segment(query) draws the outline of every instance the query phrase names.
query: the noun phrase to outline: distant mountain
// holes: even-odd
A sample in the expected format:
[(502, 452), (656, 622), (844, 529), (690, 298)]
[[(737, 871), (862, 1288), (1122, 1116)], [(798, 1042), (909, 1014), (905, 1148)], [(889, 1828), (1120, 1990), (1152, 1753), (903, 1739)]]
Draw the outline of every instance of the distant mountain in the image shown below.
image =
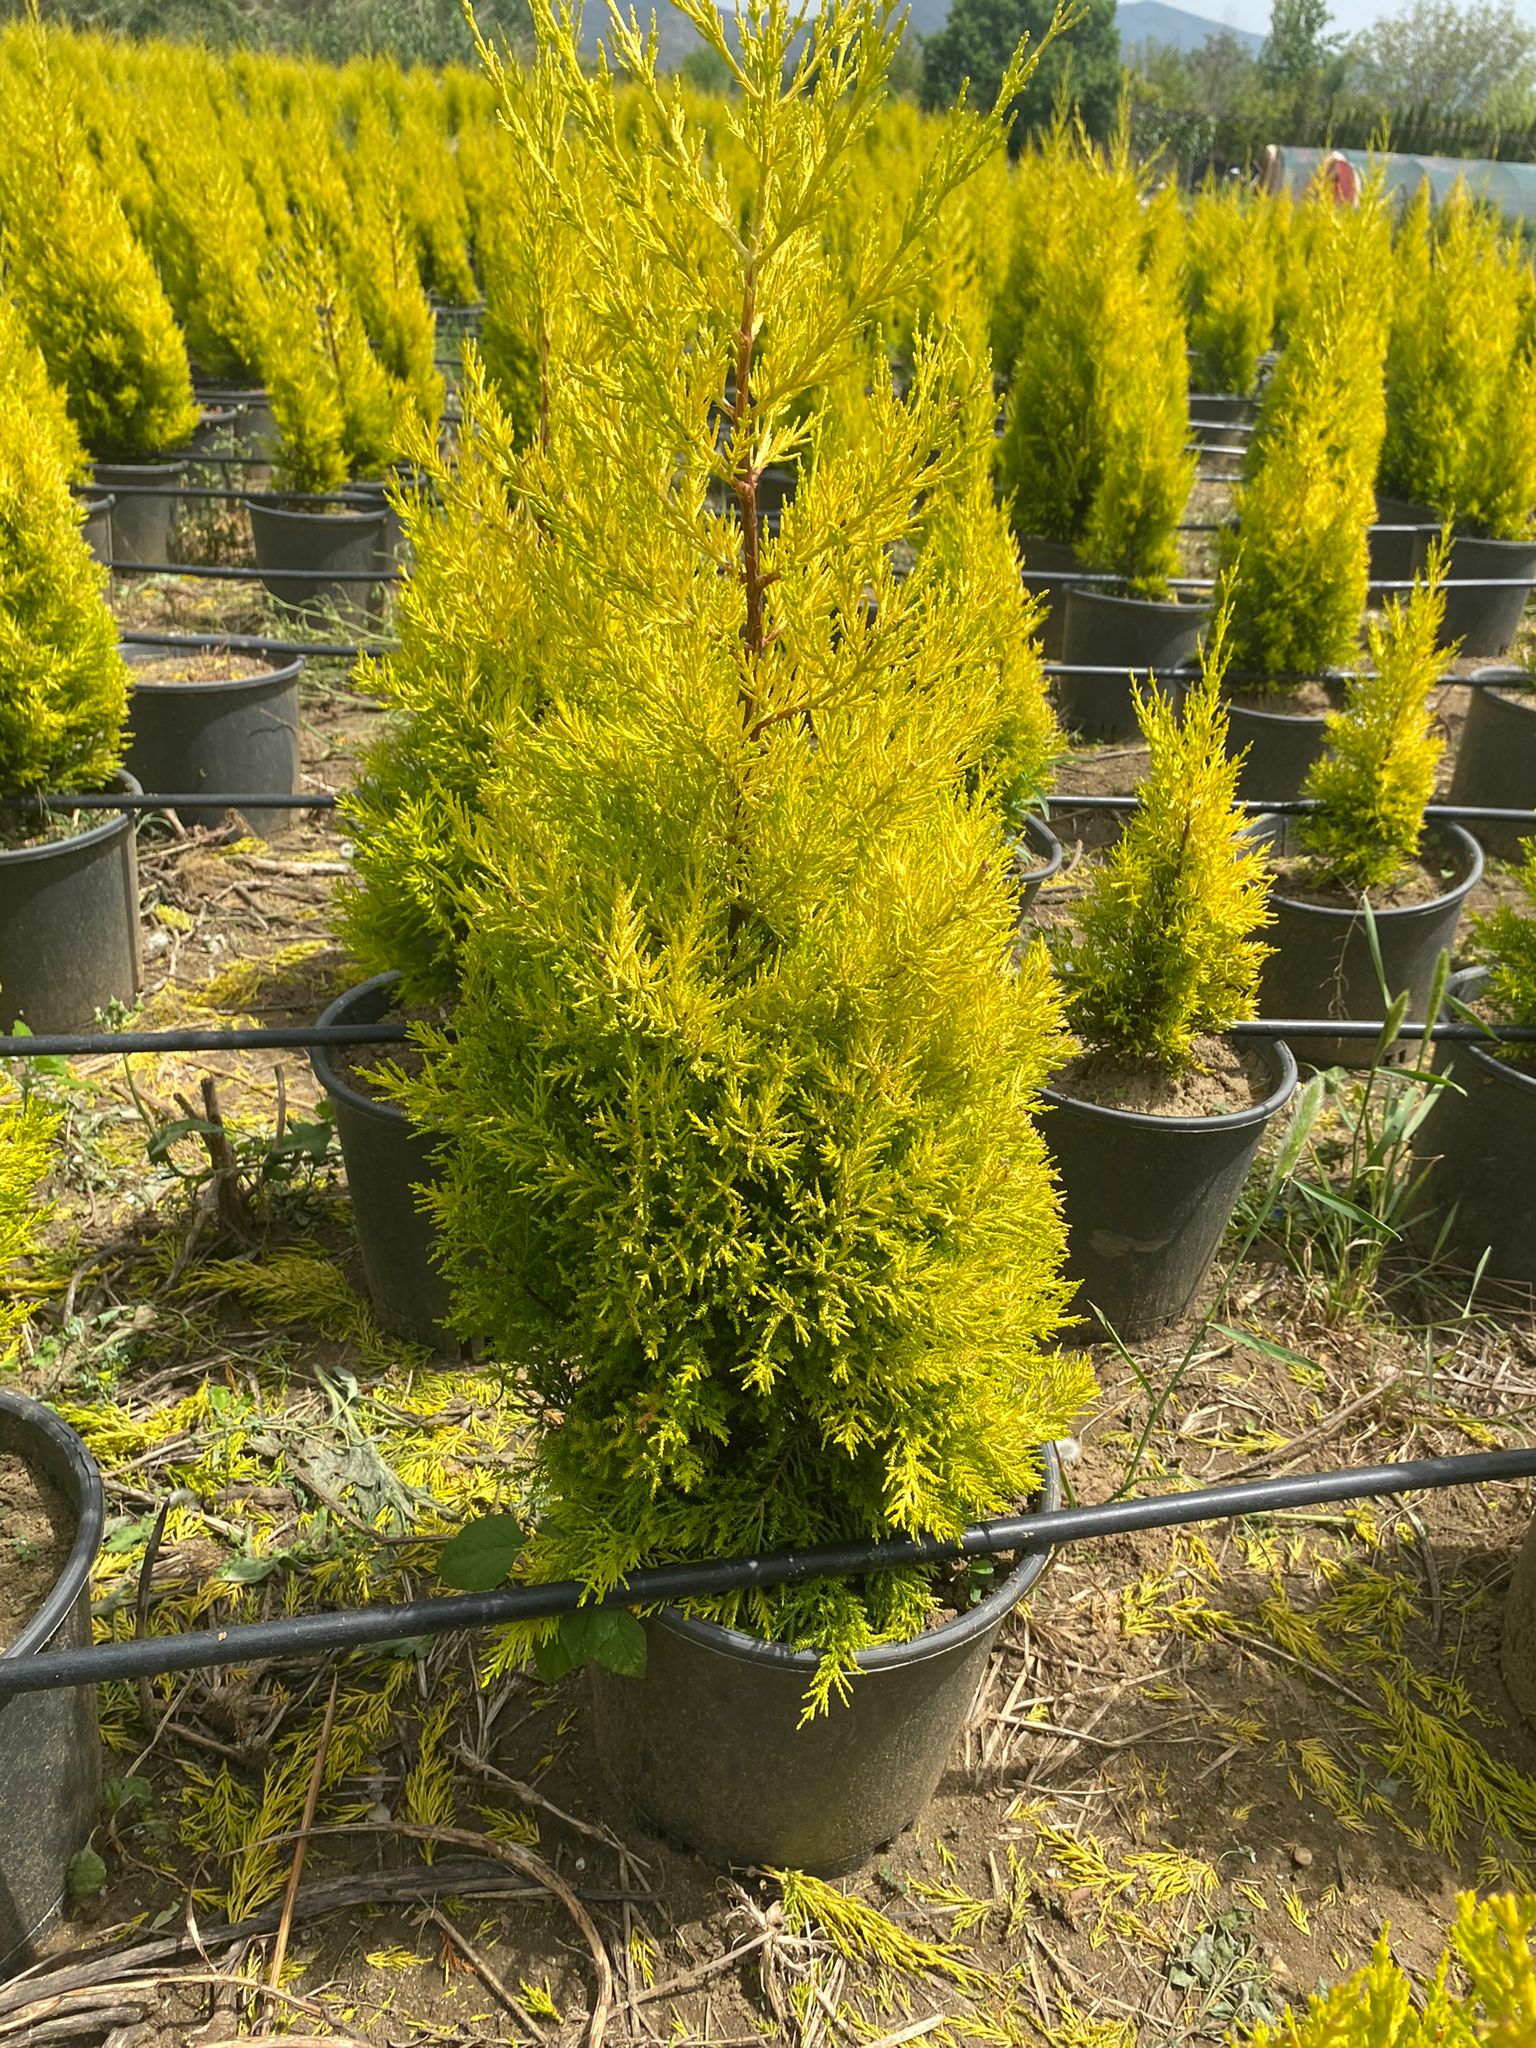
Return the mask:
[[(1180, 50), (1193, 50), (1224, 29), (1220, 22), (1160, 0), (1125, 0), (1116, 13), (1124, 50), (1156, 44)], [(700, 37), (679, 13), (656, 0), (635, 0), (635, 10), (645, 22), (654, 6), (660, 40), (660, 62), (662, 70), (673, 70), (693, 51), (703, 47)], [(928, 37), (944, 27), (952, 0), (909, 0), (911, 30)], [(596, 6), (586, 9), (583, 43), (589, 57), (606, 29), (606, 15)], [(1265, 39), (1255, 32), (1234, 28), (1227, 32), (1254, 55)]]
[[(1154, 44), (1181, 50), (1192, 50), (1223, 31), (1224, 25), (1205, 16), (1168, 4), (1163, 0), (1128, 0), (1116, 10), (1122, 45), (1126, 49)], [(1233, 27), (1226, 31), (1255, 56), (1265, 40), (1261, 34)]]

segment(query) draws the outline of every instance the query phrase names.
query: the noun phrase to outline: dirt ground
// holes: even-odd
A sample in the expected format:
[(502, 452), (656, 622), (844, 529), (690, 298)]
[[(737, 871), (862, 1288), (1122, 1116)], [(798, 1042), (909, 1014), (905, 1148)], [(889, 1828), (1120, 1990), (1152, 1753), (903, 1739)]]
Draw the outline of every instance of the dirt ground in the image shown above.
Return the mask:
[[(78, 1900), (34, 1973), (0, 1987), (0, 2040), (178, 2048), (254, 2039), (482, 2048), (494, 2043), (783, 2043), (884, 2048), (908, 2041), (1142, 2048), (1225, 2039), (1363, 1963), (1382, 1929), (1411, 1970), (1431, 1968), (1458, 1887), (1536, 1883), (1536, 1740), (1514, 1717), (1497, 1668), (1502, 1597), (1534, 1506), (1528, 1485), (1502, 1485), (1112, 1539), (1061, 1551), (999, 1641), (936, 1798), (915, 1827), (838, 1883), (705, 1865), (626, 1814), (593, 1751), (586, 1680), (494, 1671), (494, 1644), (453, 1639), (108, 1688), (102, 1702), (107, 1804)], [(64, 1117), (56, 1205), (21, 1382), (82, 1429), (107, 1475), (109, 1536), (95, 1588), (101, 1634), (159, 1633), (437, 1591), (429, 1537), (474, 1508), (515, 1505), (516, 1402), (474, 1359), (435, 1359), (380, 1334), (367, 1308), (340, 1171), (303, 1053), (51, 1061), (32, 1081)], [(1410, 1257), (1388, 1227), (1337, 1232), (1315, 1191), (1337, 1188), (1362, 1082), (1352, 1079), (1269, 1204), (1251, 1190), (1196, 1316), (1152, 1343), (1093, 1350), (1101, 1395), (1065, 1470), (1077, 1500), (1531, 1441), (1536, 1409), (1536, 1315)], [(329, 898), (347, 863), (343, 822), (320, 812), (279, 840), (145, 825), (141, 853), (148, 978), (138, 1022), (306, 1022), (353, 977), (329, 936)], [(341, 791), (380, 712), (340, 666), (313, 665), (303, 695), (306, 785)], [(119, 591), (125, 618), (265, 629), (259, 598), (163, 585)], [(1110, 827), (1063, 813), (1069, 865), (1040, 914), (1063, 915)], [(1074, 756), (1064, 789), (1132, 790), (1141, 757), (1121, 747)], [(198, 1132), (208, 1075), (229, 1150), (217, 1171)]]

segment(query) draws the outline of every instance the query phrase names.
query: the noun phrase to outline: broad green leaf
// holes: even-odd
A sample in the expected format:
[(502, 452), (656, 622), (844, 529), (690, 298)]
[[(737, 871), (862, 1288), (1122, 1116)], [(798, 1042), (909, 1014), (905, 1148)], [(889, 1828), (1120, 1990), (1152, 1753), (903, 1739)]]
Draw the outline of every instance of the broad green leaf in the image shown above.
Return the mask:
[(469, 1521), (444, 1545), (438, 1560), (438, 1576), (447, 1584), (461, 1591), (490, 1591), (505, 1582), (523, 1548), (524, 1534), (518, 1519), (508, 1514), (491, 1514)]

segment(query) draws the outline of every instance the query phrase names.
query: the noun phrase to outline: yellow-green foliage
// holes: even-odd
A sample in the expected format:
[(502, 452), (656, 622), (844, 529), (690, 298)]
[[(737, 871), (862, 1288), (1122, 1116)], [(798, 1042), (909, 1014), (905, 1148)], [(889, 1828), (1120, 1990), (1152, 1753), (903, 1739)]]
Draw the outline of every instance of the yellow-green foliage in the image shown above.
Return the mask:
[(1137, 691), (1137, 715), (1150, 749), (1150, 766), (1138, 787), (1138, 806), (1106, 860), (1097, 867), (1073, 935), (1061, 946), (1060, 967), (1068, 995), (1070, 1023), (1091, 1052), (1120, 1064), (1145, 1061), (1175, 1072), (1186, 1069), (1196, 1060), (1196, 1040), (1255, 1014), (1259, 969), (1269, 949), (1255, 936), (1268, 921), (1266, 867), (1233, 803), (1240, 762), (1227, 756), (1227, 715), (1221, 700), (1225, 620), (1219, 618), (1203, 656), (1201, 677), (1187, 689), (1181, 714), (1157, 690)]
[(269, 271), (267, 325), (259, 354), (282, 444), (277, 476), (284, 487), (303, 494), (333, 491), (351, 479), (381, 477), (397, 453), (402, 439), (398, 397), (370, 344), (355, 301), (341, 277), (336, 260), (315, 232), (301, 229), (287, 245), (275, 251)]
[(62, 391), (51, 382), (46, 365), (13, 301), (0, 293), (0, 390), (17, 397), (53, 442), (67, 480), (77, 483), (88, 474), (88, 464)]
[(1320, 806), (1300, 821), (1297, 833), (1323, 879), (1362, 892), (1389, 884), (1417, 854), (1442, 747), (1429, 701), (1443, 664), (1439, 640), (1444, 611), (1444, 550), (1437, 546), (1426, 574), (1406, 600), (1389, 599), (1383, 619), (1373, 620), (1368, 634), (1372, 672), (1350, 680), (1344, 708), (1328, 715), (1324, 753), (1309, 773), (1304, 792)]
[(1191, 383), (1204, 393), (1248, 395), (1256, 385), (1259, 361), (1273, 338), (1277, 284), (1276, 209), (1270, 200), (1250, 196), (1239, 185), (1207, 183), (1189, 208), (1186, 271)]
[(0, 1369), (13, 1360), (17, 1338), (28, 1313), (12, 1289), (20, 1267), (35, 1249), (48, 1212), (37, 1202), (37, 1189), (48, 1170), (57, 1120), (39, 1101), (13, 1098), (0, 1099)]
[[(560, 365), (550, 437), (511, 461), (516, 511), (544, 532), (540, 708), (486, 799), (452, 1035), (425, 1033), (426, 1073), (401, 1096), (422, 1126), (447, 1136), (437, 1206), (460, 1318), (520, 1367), (550, 1423), (533, 1445), (544, 1512), (518, 1569), (607, 1587), (638, 1562), (911, 1529), (947, 1530), (1032, 1492), (1040, 1446), (1087, 1397), (1086, 1366), (1052, 1346), (1064, 1312), (1062, 1226), (1030, 1100), (1063, 1048), (1059, 997), (1038, 944), (1018, 957), (996, 752), (1010, 691), (1038, 691), (1038, 670), (999, 663), (999, 615), (1028, 613), (998, 512), (972, 489), (991, 437), (984, 406), (955, 404), (957, 344), (917, 335), (909, 395), (875, 385), (860, 416), (823, 410), (915, 265), (942, 202), (998, 144), (998, 122), (936, 124), (910, 200), (850, 284), (824, 242), (827, 199), (873, 113), (897, 41), (868, 0), (834, 0), (812, 24), (810, 54), (785, 70), (795, 19), (782, 0), (743, 10), (729, 38), (708, 0), (687, 0), (683, 13), (746, 83), (723, 113), (756, 165), (744, 197), (715, 177), (634, 31), (610, 24), (633, 102), (583, 69), (568, 26), (538, 6), (540, 43), (591, 165), (579, 201), (557, 183), (542, 198), (578, 240), (591, 327), (582, 361)], [(819, 1701), (863, 1646), (920, 1632), (932, 1605), (923, 1574), (884, 1574), (864, 1586), (818, 1584), (703, 1604), (764, 1635), (823, 1651)], [(802, 481), (775, 534), (759, 524), (754, 481), (766, 462), (798, 459)], [(939, 500), (954, 531), (899, 579), (891, 558), (930, 532)], [(985, 593), (948, 564), (988, 562)]]
[(7, 283), (87, 450), (98, 459), (132, 460), (182, 445), (197, 422), (185, 346), (151, 262), (83, 133), (66, 85), (54, 77), (43, 32), (30, 30), (6, 43), (3, 76), (8, 131), (0, 154), (0, 242), (7, 268)]
[(1381, 464), (1383, 489), (1393, 496), (1428, 505), (1458, 529), (1507, 540), (1527, 537), (1536, 508), (1536, 366), (1527, 329), (1530, 298), (1529, 259), (1521, 242), (1507, 244), (1494, 219), (1458, 185), (1435, 220), (1425, 186), (1399, 229), (1392, 268), (1394, 311), (1387, 361), (1388, 423)]
[(1312, 231), (1309, 295), (1267, 387), (1247, 459), (1236, 528), (1222, 537), (1223, 595), (1232, 610), (1232, 659), (1237, 670), (1262, 678), (1312, 674), (1351, 662), (1355, 653), (1368, 592), (1368, 530), (1375, 515), (1375, 479), (1384, 423), (1382, 376), (1385, 333), (1376, 280), (1385, 257), (1385, 225), (1377, 195), (1369, 192), (1358, 211), (1314, 200), (1311, 211), (1327, 207)]
[(1448, 1947), (1429, 1982), (1419, 1989), (1394, 1960), (1385, 1934), (1379, 1939), (1371, 1964), (1327, 1993), (1310, 1999), (1304, 2016), (1288, 2010), (1279, 2021), (1245, 2038), (1244, 2048), (1529, 2048), (1536, 2035), (1536, 1964), (1530, 1941), (1536, 1922), (1536, 1895), (1508, 1894), (1480, 1900), (1470, 1892), (1459, 1895)]
[[(1507, 903), (1473, 920), (1473, 937), (1478, 952), (1490, 970), (1485, 994), (1497, 1020), (1510, 1025), (1536, 1026), (1536, 838), (1523, 841), (1519, 881), (1526, 903), (1522, 911)], [(1536, 1058), (1536, 1046), (1508, 1046), (1506, 1056), (1527, 1061)]]
[(1090, 567), (1122, 577), (1137, 595), (1161, 596), (1178, 565), (1176, 530), (1193, 481), (1194, 461), (1188, 454), (1188, 376), (1179, 264), (1179, 213), (1172, 191), (1147, 207), (1123, 137), (1102, 161), (1083, 143), (1058, 134), (1047, 147), (1052, 160), (1039, 181), (1050, 208), (1027, 211), (1012, 283), (1026, 298), (998, 467), (1017, 533), (1077, 544)]
[(0, 792), (74, 791), (102, 786), (119, 767), (127, 705), (127, 669), (117, 650), (116, 628), (104, 597), (105, 574), (91, 555), (80, 532), (82, 512), (70, 491), (47, 413), (35, 413), (24, 394), (0, 392)]
[(405, 515), (416, 564), (400, 599), (399, 650), (372, 670), (368, 681), (393, 714), (366, 754), (346, 807), (357, 850), (340, 906), (341, 933), (351, 955), (369, 973), (398, 970), (409, 1003), (444, 1004), (457, 995), (469, 907), (465, 893), (478, 864), (472, 829), (484, 810), (484, 785), (509, 769), (521, 730), (542, 705), (539, 644), (544, 542), (538, 525), (514, 512), (508, 489), (510, 458), (525, 441), (489, 391), (472, 349), (467, 355), (458, 459), (451, 465), (419, 451), (437, 501), (414, 499)]

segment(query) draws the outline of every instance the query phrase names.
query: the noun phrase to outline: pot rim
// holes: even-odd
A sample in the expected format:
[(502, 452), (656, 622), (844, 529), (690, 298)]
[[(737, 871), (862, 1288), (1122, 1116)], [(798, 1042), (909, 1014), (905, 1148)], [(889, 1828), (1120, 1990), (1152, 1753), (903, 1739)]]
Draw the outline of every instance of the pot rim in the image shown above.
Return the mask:
[[(38, 844), (0, 849), (0, 866), (63, 856), (133, 830), (133, 815), (129, 812), (110, 813), (103, 822), (68, 836)], [(142, 785), (125, 769), (121, 769), (104, 788), (114, 793), (135, 796), (143, 795)]]
[[(1463, 879), (1450, 889), (1421, 903), (1371, 908), (1377, 924), (1437, 913), (1452, 903), (1462, 903), (1481, 878), (1485, 861), (1480, 843), (1463, 827), (1451, 820), (1432, 820), (1426, 836), (1436, 835), (1450, 842), (1452, 850), (1460, 853), (1467, 869)], [(1331, 905), (1310, 903), (1271, 891), (1270, 903), (1311, 916), (1355, 922), (1362, 918), (1364, 898), (1353, 905)], [(1275, 827), (1282, 829), (1293, 820), (1281, 814), (1263, 813), (1252, 819), (1251, 831), (1270, 837)]]
[[(1321, 726), (1331, 713), (1324, 712), (1268, 710), (1243, 701), (1241, 687), (1223, 686), (1222, 702), (1229, 716), (1268, 724), (1294, 726)], [(1297, 686), (1309, 682), (1344, 685), (1355, 679), (1352, 670), (1324, 670), (1294, 676)]]
[(1044, 818), (1034, 813), (1027, 813), (1014, 843), (1016, 853), (1028, 845), (1029, 850), (1040, 857), (1041, 864), (1015, 875), (1014, 880), (1021, 887), (1039, 886), (1050, 880), (1060, 871), (1064, 858), (1064, 847)]
[[(1472, 679), (1484, 681), (1485, 687), (1472, 693), (1472, 702), (1488, 700), (1518, 716), (1536, 716), (1536, 681), (1528, 670), (1507, 662), (1495, 662), (1472, 670)], [(1505, 684), (1505, 689), (1500, 689), (1494, 679)]]
[[(858, 1653), (853, 1662), (860, 1672), (870, 1673), (920, 1663), (962, 1647), (1001, 1623), (1038, 1581), (1053, 1553), (1049, 1549), (1029, 1553), (987, 1598), (952, 1621), (909, 1642), (883, 1645)], [(793, 1649), (714, 1622), (684, 1615), (679, 1609), (668, 1605), (649, 1618), (670, 1632), (716, 1654), (742, 1662), (812, 1676), (821, 1662), (815, 1651)], [(1061, 1504), (1061, 1467), (1055, 1443), (1042, 1445), (1042, 1474), (1038, 1506), (1049, 1513)]]
[[(366, 1096), (341, 1077), (333, 1062), (331, 1045), (317, 1044), (308, 1048), (311, 1066), (317, 1081), (326, 1092), (341, 1099), (353, 1108), (383, 1119), (407, 1123), (405, 1112), (394, 1102)], [(324, 1009), (317, 1021), (319, 1027), (375, 1021), (353, 1014), (355, 1009), (376, 994), (386, 998), (379, 1007), (379, 1018), (386, 1017), (394, 1006), (392, 997), (402, 977), (396, 969), (369, 978), (343, 992)]]
[(57, 1456), (47, 1475), (57, 1483), (66, 1472), (77, 1520), (72, 1547), (49, 1595), (11, 1644), (0, 1646), (0, 1660), (29, 1656), (44, 1649), (65, 1623), (85, 1587), (103, 1537), (105, 1517), (105, 1496), (99, 1468), (81, 1437), (55, 1411), (23, 1395), (0, 1388), (0, 1415), (7, 1415), (42, 1437)]
[(1044, 1085), (1038, 1092), (1042, 1100), (1056, 1108), (1065, 1108), (1090, 1119), (1132, 1126), (1140, 1130), (1165, 1132), (1175, 1137), (1197, 1137), (1219, 1131), (1223, 1134), (1268, 1121), (1288, 1104), (1298, 1082), (1297, 1062), (1288, 1043), (1283, 1039), (1255, 1039), (1252, 1044), (1277, 1078), (1271, 1092), (1258, 1104), (1208, 1117), (1164, 1116), (1099, 1104)]
[[(1453, 532), (1451, 565), (1454, 569), (1454, 550), (1460, 548), (1497, 551), (1501, 553), (1518, 553), (1526, 555), (1536, 569), (1536, 536), (1520, 539), (1503, 539), (1481, 536), (1464, 532), (1459, 534)], [(1447, 575), (1446, 582), (1448, 588), (1453, 586), (1456, 580), (1455, 575)]]
[[(389, 518), (389, 506), (381, 500), (377, 508), (363, 506), (340, 493), (330, 494), (255, 493), (246, 493), (243, 501), (249, 512), (266, 520), (291, 522), (296, 525), (322, 523), (330, 530), (341, 523), (377, 525), (382, 528)], [(292, 500), (308, 495), (311, 506), (329, 505), (331, 510), (307, 509)], [(343, 486), (343, 491), (355, 491), (357, 486)]]
[[(1474, 1065), (1494, 1079), (1536, 1097), (1536, 1071), (1524, 1072), (1488, 1048), (1471, 1041), (1457, 1041), (1450, 1049), (1454, 1059), (1466, 1054)], [(1460, 969), (1447, 980), (1446, 993), (1465, 1000), (1479, 991), (1488, 978), (1489, 970), (1484, 964)]]
[[(198, 680), (175, 678), (144, 679), (134, 676), (132, 690), (169, 695), (184, 694), (201, 700), (223, 693), (253, 693), (295, 681), (305, 667), (305, 658), (300, 654), (279, 667), (238, 678)], [(178, 650), (126, 639), (119, 642), (119, 651), (131, 669), (135, 661), (129, 649), (139, 649), (147, 659), (167, 658)]]
[[(1160, 618), (1185, 617), (1192, 621), (1202, 619), (1208, 622), (1214, 616), (1214, 607), (1208, 602), (1194, 600), (1186, 601), (1175, 596), (1165, 599), (1144, 599), (1115, 594), (1105, 589), (1072, 585), (1066, 594), (1070, 603), (1086, 603), (1131, 612), (1150, 613)], [(1133, 663), (1130, 667), (1132, 673), (1137, 665)]]
[[(111, 474), (116, 480), (130, 486), (133, 479), (138, 476), (154, 479), (183, 475), (191, 459), (188, 455), (180, 454), (139, 461), (93, 461), (91, 468), (91, 482), (100, 485), (103, 471)], [(110, 489), (111, 485), (103, 484), (101, 488)]]

